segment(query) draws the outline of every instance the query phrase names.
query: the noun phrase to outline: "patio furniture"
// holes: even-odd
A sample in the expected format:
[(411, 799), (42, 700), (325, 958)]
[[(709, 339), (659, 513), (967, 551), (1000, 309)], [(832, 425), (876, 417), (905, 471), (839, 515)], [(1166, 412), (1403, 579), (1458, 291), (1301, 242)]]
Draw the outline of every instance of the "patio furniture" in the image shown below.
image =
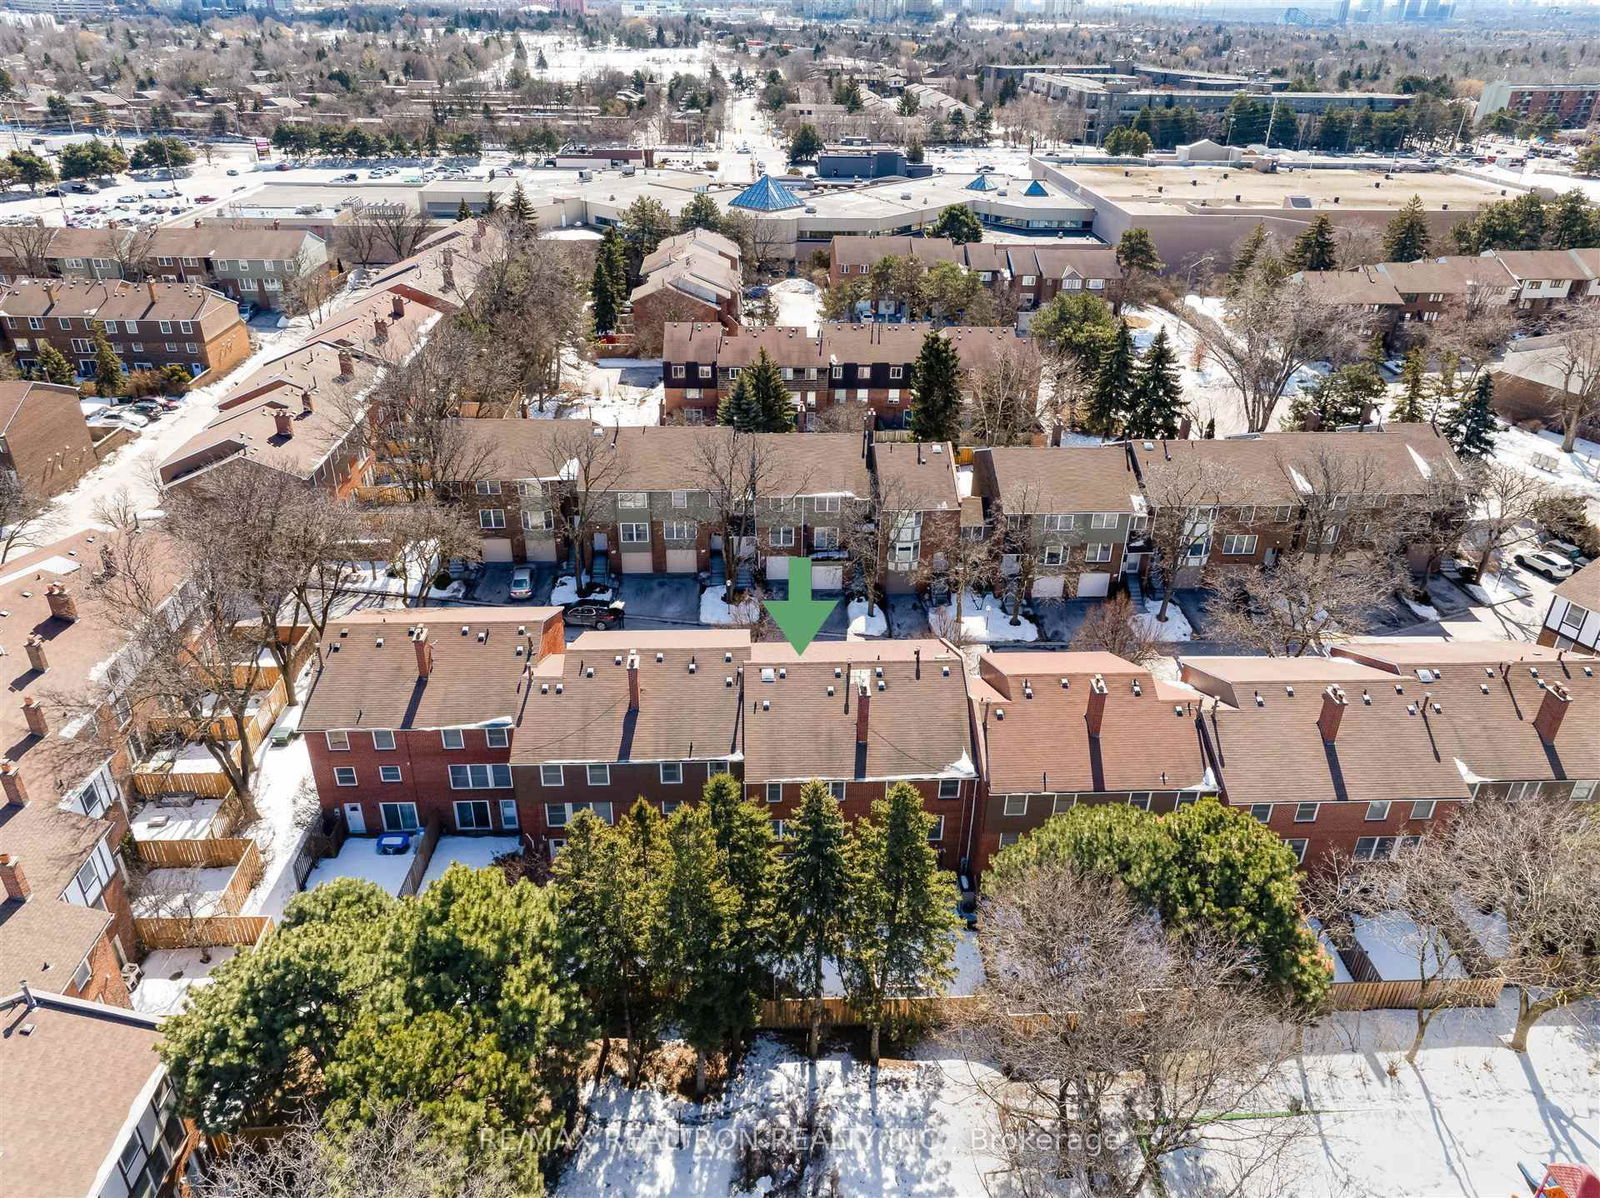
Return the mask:
[(389, 832), (380, 835), (377, 839), (377, 851), (379, 855), (401, 855), (407, 853), (410, 848), (411, 836), (410, 832)]

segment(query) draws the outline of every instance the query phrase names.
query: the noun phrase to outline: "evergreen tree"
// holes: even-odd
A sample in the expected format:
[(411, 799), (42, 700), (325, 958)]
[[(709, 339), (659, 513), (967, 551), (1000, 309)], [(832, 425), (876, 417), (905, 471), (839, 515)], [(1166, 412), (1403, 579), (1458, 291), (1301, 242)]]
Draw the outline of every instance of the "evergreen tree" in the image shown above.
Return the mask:
[(961, 390), (959, 358), (952, 342), (937, 332), (928, 332), (912, 372), (911, 397), (908, 425), (917, 441), (946, 441), (955, 439), (959, 433), (961, 420)]
[(1035, 313), (1029, 325), (1029, 334), (1040, 347), (1056, 354), (1090, 364), (1096, 363), (1116, 333), (1118, 323), (1107, 302), (1091, 292), (1080, 290), (1059, 293)]
[(952, 204), (943, 209), (930, 228), (929, 235), (935, 237), (948, 238), (958, 245), (981, 242), (983, 235), (982, 225), (972, 208), (965, 204)]
[(848, 849), (849, 838), (839, 805), (823, 782), (813, 781), (803, 784), (799, 808), (790, 823), (779, 878), (782, 971), (797, 993), (810, 1004), (808, 1051), (813, 1060), (819, 1053), (823, 1014), (824, 969), (829, 961), (839, 961), (844, 948), (856, 886)]
[(463, 221), (471, 219), (472, 215), (472, 211), (464, 197), (459, 201), (456, 216), (456, 221)]
[(879, 1062), (880, 1033), (893, 999), (935, 994), (953, 974), (950, 963), (960, 922), (955, 912), (958, 895), (952, 878), (938, 870), (937, 854), (930, 842), (937, 820), (924, 809), (921, 794), (907, 782), (891, 785), (885, 799), (874, 802), (871, 821), (862, 821), (853, 828), (851, 845), (856, 886), (846, 946), (840, 965), (847, 996), (869, 1021), (871, 1062)]
[(126, 389), (126, 376), (120, 361), (106, 336), (103, 325), (97, 321), (94, 328), (93, 341), (95, 356), (95, 372), (96, 394), (101, 397), (120, 396)]
[(687, 805), (679, 808), (668, 821), (664, 862), (666, 877), (661, 905), (665, 974), (673, 982), (673, 1021), (696, 1054), (695, 1088), (697, 1096), (706, 1093), (706, 1058), (744, 1030), (748, 996), (734, 967), (743, 931), (739, 925), (740, 897), (728, 880), (708, 811)]
[(814, 124), (802, 123), (791, 137), (788, 149), (790, 162), (803, 162), (812, 160), (825, 148), (825, 144)]
[(1108, 344), (1097, 366), (1087, 405), (1087, 422), (1092, 431), (1108, 437), (1118, 436), (1130, 416), (1135, 379), (1136, 356), (1129, 327), (1125, 321), (1119, 321), (1116, 333)]
[(1574, 188), (1557, 198), (1549, 213), (1545, 235), (1548, 246), (1553, 249), (1574, 249), (1594, 246), (1600, 239), (1600, 222), (1596, 218), (1595, 209), (1581, 190)]
[(1264, 224), (1258, 223), (1239, 245), (1227, 275), (1227, 285), (1225, 290), (1231, 291), (1236, 289), (1249, 275), (1257, 260), (1266, 253), (1268, 236)]
[(1391, 421), (1402, 423), (1423, 423), (1426, 419), (1423, 402), (1425, 386), (1426, 356), (1420, 348), (1413, 348), (1406, 355), (1401, 375), (1402, 393), (1391, 414)]
[(615, 329), (621, 305), (606, 255), (603, 251), (596, 254), (591, 284), (592, 316), (596, 334), (609, 334)]
[(607, 270), (610, 276), (613, 293), (620, 299), (628, 294), (627, 249), (625, 242), (615, 226), (609, 226), (603, 234), (599, 249), (600, 256), (605, 260)]
[(765, 991), (774, 926), (776, 853), (773, 826), (764, 806), (745, 794), (743, 786), (729, 774), (720, 774), (708, 779), (702, 793), (702, 806), (710, 819), (730, 886), (739, 896), (738, 924), (741, 932), (728, 971), (739, 980), (740, 993), (729, 1005), (740, 1010), (743, 1022), (735, 1034), (755, 1025), (759, 995)]
[(1337, 249), (1333, 227), (1330, 218), (1325, 214), (1320, 214), (1293, 243), (1285, 261), (1293, 271), (1330, 271), (1337, 268)]
[(1414, 195), (1399, 211), (1386, 227), (1382, 244), (1385, 261), (1405, 263), (1415, 262), (1428, 256), (1431, 246), (1431, 236), (1420, 196)]
[(734, 380), (732, 387), (721, 395), (716, 412), (718, 423), (731, 427), (740, 432), (756, 431), (760, 423), (760, 414), (756, 407), (749, 380), (745, 372), (741, 372), (740, 376)]
[(1300, 431), (1334, 431), (1341, 426), (1364, 423), (1369, 409), (1385, 395), (1387, 389), (1380, 374), (1370, 361), (1363, 360), (1336, 369), (1318, 383), (1308, 387), (1291, 402), (1287, 415), (1287, 426)]
[(1158, 330), (1135, 373), (1129, 398), (1130, 410), (1124, 434), (1131, 439), (1179, 437), (1185, 410), (1179, 371), (1175, 355), (1163, 326)]
[[(774, 432), (790, 432), (795, 428), (794, 409), (789, 389), (783, 378), (781, 369), (763, 349), (758, 355), (756, 362), (742, 370), (736, 383), (747, 384), (750, 428), (742, 431)], [(736, 401), (733, 407), (736, 428), (739, 409)]]
[(1489, 373), (1485, 372), (1480, 375), (1472, 392), (1458, 403), (1445, 422), (1445, 435), (1460, 458), (1467, 460), (1474, 460), (1491, 456), (1494, 450), (1494, 436), (1497, 426), (1493, 410), (1493, 381)]
[(1132, 272), (1156, 273), (1163, 269), (1164, 264), (1156, 250), (1149, 231), (1142, 227), (1134, 227), (1124, 231), (1119, 239), (1115, 252), (1116, 261), (1125, 274)]
[(62, 386), (72, 386), (76, 380), (76, 373), (74, 367), (63, 354), (48, 342), (40, 342), (35, 361), (35, 374), (45, 381)]
[(535, 224), (535, 215), (533, 207), (523, 188), (520, 179), (514, 186), (507, 209), (508, 216), (518, 225), (529, 226)]
[(500, 210), (497, 193), (492, 190), (486, 192), (484, 201), (481, 210), (481, 214), (485, 216), (493, 216)]
[(679, 215), (678, 226), (680, 231), (688, 231), (694, 229), (703, 229), (713, 231), (720, 231), (723, 219), (720, 211), (710, 196), (703, 193), (696, 193), (684, 206)]

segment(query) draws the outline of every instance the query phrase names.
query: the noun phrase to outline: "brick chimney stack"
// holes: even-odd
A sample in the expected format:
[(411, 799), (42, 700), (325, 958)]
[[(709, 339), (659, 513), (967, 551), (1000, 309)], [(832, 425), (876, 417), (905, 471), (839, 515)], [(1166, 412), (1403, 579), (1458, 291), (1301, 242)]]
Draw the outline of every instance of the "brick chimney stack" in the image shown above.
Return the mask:
[(1347, 702), (1345, 694), (1342, 689), (1335, 685), (1329, 685), (1323, 693), (1321, 710), (1318, 719), (1318, 726), (1323, 742), (1330, 745), (1335, 743)]
[(856, 744), (860, 746), (867, 744), (870, 721), (871, 689), (870, 680), (864, 678), (857, 683)]
[(640, 661), (638, 652), (630, 652), (628, 656), (626, 666), (628, 678), (629, 698), (629, 711), (637, 711), (641, 709), (639, 673)]
[(268, 405), (268, 410), (272, 412), (275, 424), (275, 437), (290, 438), (293, 434), (293, 422), (287, 407), (281, 404), (275, 403)]
[(8, 900), (26, 902), (32, 892), (25, 878), (19, 858), (14, 854), (0, 854), (0, 886), (3, 886), (5, 896)]
[(29, 801), (29, 796), (17, 764), (9, 759), (0, 760), (0, 789), (3, 789), (7, 803), (14, 806), (25, 806)]
[(25, 646), (31, 669), (42, 673), (48, 670), (49, 666), (45, 652), (43, 638), (37, 634), (33, 634), (28, 637)]
[(155, 279), (153, 277), (146, 279), (148, 296), (151, 305), (155, 304), (157, 300), (156, 285)]
[(309, 389), (303, 389), (300, 396), (302, 412), (308, 415), (314, 411), (314, 407), (313, 392)]
[(47, 586), (45, 593), (52, 617), (68, 621), (74, 621), (79, 617), (76, 604), (68, 588), (60, 583), (52, 583)]
[(398, 320), (404, 317), (405, 311), (405, 299), (397, 293), (392, 296), (391, 312), (393, 319)]
[(1547, 746), (1553, 746), (1571, 700), (1570, 694), (1562, 684), (1552, 682), (1546, 686), (1540, 707), (1534, 719), (1534, 725), (1543, 744)]
[(347, 350), (341, 349), (338, 354), (339, 378), (346, 379), (352, 377), (354, 372), (354, 362), (352, 354)]
[(376, 343), (381, 344), (386, 342), (388, 338), (388, 324), (380, 317), (374, 317), (374, 339)]
[(1090, 681), (1088, 691), (1088, 698), (1085, 717), (1088, 732), (1091, 737), (1098, 739), (1101, 735), (1108, 690), (1106, 683), (1102, 675), (1096, 673)]
[(25, 696), (22, 702), (22, 709), (27, 726), (31, 735), (42, 737), (48, 736), (49, 730), (48, 721), (43, 706), (36, 701), (32, 696)]
[(441, 271), (443, 287), (447, 290), (455, 290), (455, 284), (453, 273), (453, 265), (454, 249), (446, 246), (441, 253)]
[(418, 680), (427, 680), (431, 675), (433, 664), (433, 648), (428, 639), (427, 628), (422, 628), (412, 637), (416, 659)]

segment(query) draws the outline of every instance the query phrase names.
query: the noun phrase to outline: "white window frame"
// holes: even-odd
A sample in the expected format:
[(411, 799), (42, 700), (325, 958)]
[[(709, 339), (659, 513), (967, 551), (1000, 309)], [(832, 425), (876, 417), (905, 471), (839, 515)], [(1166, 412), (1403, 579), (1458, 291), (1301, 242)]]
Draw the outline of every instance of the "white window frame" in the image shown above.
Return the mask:
[(1226, 534), (1223, 539), (1222, 552), (1223, 556), (1247, 556), (1255, 553), (1258, 543), (1258, 536), (1254, 534)]
[(1411, 802), (1409, 818), (1413, 820), (1424, 820), (1433, 818), (1436, 800), (1428, 800), (1416, 800)]
[(517, 808), (517, 804), (514, 798), (506, 799), (504, 798), (498, 801), (500, 826), (503, 831), (515, 831), (520, 829), (520, 818)]
[(504, 530), (506, 526), (505, 511), (501, 508), (483, 508), (478, 513), (480, 530), (489, 531), (497, 531)]
[(1297, 863), (1303, 864), (1309, 843), (1308, 839), (1300, 838), (1288, 838), (1285, 842), (1291, 851), (1296, 855)]
[(464, 730), (457, 728), (441, 729), (441, 744), (443, 749), (452, 751), (465, 749)]
[(340, 730), (328, 730), (324, 734), (328, 750), (334, 752), (348, 752), (350, 748), (348, 732)]
[(952, 800), (960, 798), (961, 779), (953, 778), (939, 779), (938, 798), (942, 800)]
[[(1320, 803), (1316, 802), (1301, 802), (1296, 804), (1294, 819), (1294, 823), (1311, 823), (1317, 820)], [(1311, 811), (1309, 815), (1304, 814), (1307, 809)]]
[[(415, 802), (405, 801), (384, 801), (379, 803), (380, 826), (386, 831), (418, 831), (421, 826)], [(392, 808), (396, 813), (399, 817), (398, 826), (392, 826), (387, 816), (387, 811)], [(404, 814), (408, 808), (410, 815), (410, 824), (405, 821)]]
[[(481, 799), (453, 800), (454, 821), (457, 829), (465, 831), (493, 831), (493, 805), (489, 800)], [(481, 825), (475, 820), (470, 823), (462, 821), (461, 815), (463, 808), (475, 812), (480, 805), (483, 809), (484, 818)]]
[(1374, 800), (1368, 802), (1364, 820), (1369, 822), (1386, 820), (1389, 815), (1391, 804), (1389, 800)]
[(394, 784), (402, 783), (403, 779), (401, 767), (397, 765), (386, 765), (379, 765), (379, 783)]
[(564, 767), (560, 765), (546, 764), (540, 764), (540, 783), (543, 788), (555, 788), (564, 786)]
[(355, 787), (359, 785), (357, 768), (353, 766), (336, 766), (333, 770), (333, 776), (336, 787)]
[(1003, 815), (1012, 817), (1023, 816), (1027, 815), (1028, 796), (1024, 794), (1010, 794), (1003, 797)]
[(371, 734), (374, 751), (392, 751), (396, 749), (396, 739), (393, 730), (374, 730)]
[[(610, 786), (610, 766), (606, 763), (591, 763), (586, 765), (586, 781), (589, 786)], [(599, 780), (597, 781), (597, 770)]]
[(486, 747), (492, 749), (501, 749), (508, 748), (510, 744), (510, 728), (506, 726), (492, 726), (484, 729)]
[(625, 522), (619, 524), (619, 543), (623, 545), (649, 544), (650, 540), (649, 531), (649, 524), (645, 522)]
[(649, 503), (648, 493), (640, 491), (623, 491), (617, 493), (617, 505), (619, 509), (648, 509)]
[(486, 495), (497, 495), (501, 494), (501, 482), (493, 480), (484, 480), (476, 483), (476, 494), (481, 496)]
[(665, 785), (678, 785), (683, 783), (683, 762), (660, 762), (658, 768), (660, 782)]

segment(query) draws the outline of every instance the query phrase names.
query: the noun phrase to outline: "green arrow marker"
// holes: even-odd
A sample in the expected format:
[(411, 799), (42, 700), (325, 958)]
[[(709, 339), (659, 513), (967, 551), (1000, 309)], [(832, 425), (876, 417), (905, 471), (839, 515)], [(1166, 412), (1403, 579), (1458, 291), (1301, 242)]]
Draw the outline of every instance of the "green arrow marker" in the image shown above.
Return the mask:
[(789, 562), (789, 598), (781, 601), (767, 601), (764, 605), (796, 652), (801, 654), (815, 637), (823, 624), (836, 606), (837, 602), (812, 598), (812, 563), (810, 557), (790, 557)]

